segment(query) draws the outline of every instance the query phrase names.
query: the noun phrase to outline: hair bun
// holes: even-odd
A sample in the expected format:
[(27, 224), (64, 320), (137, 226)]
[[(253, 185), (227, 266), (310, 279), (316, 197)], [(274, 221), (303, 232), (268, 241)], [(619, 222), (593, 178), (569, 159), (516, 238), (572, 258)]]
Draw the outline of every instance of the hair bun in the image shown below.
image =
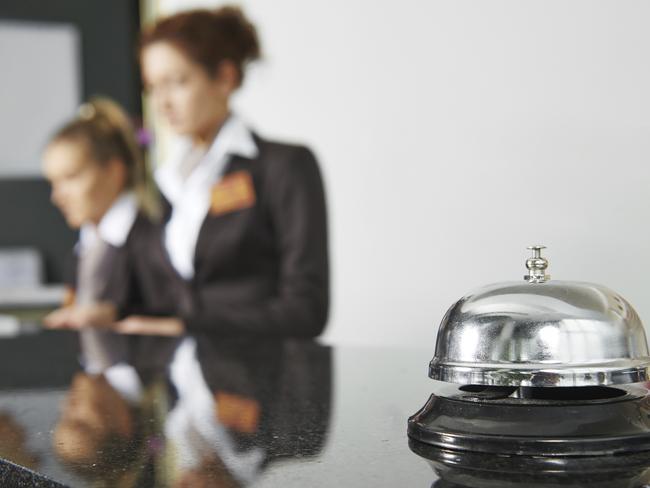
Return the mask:
[(213, 13), (217, 28), (227, 32), (237, 47), (237, 52), (235, 53), (241, 62), (249, 62), (260, 58), (261, 53), (260, 44), (255, 26), (246, 18), (241, 8), (234, 6), (224, 6), (213, 10)]
[(162, 19), (143, 31), (139, 46), (140, 54), (150, 45), (157, 42), (170, 42), (191, 60), (203, 67), (210, 76), (214, 75), (224, 60), (231, 61), (235, 66), (239, 75), (238, 86), (242, 83), (247, 63), (259, 59), (261, 52), (260, 44), (255, 27), (247, 18), (238, 6), (224, 6), (214, 10), (202, 9), (183, 11)]

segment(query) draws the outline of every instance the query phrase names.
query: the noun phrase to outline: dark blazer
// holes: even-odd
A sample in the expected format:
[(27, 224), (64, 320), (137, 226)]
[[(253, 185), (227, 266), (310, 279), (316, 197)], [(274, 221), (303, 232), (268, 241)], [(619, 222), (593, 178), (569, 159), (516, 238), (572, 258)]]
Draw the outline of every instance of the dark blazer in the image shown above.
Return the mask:
[[(152, 227), (149, 219), (140, 213), (136, 218), (123, 246), (118, 247), (108, 246), (97, 270), (99, 282), (96, 299), (113, 303), (118, 311), (118, 319), (133, 314), (142, 313), (145, 309), (143, 305), (134, 271), (135, 243), (142, 232)], [(141, 338), (133, 336), (123, 336), (107, 330), (100, 330), (92, 334), (95, 337), (88, 342), (83, 340), (83, 331), (80, 337), (79, 344), (85, 360), (98, 360), (105, 366), (109, 365), (106, 361), (113, 363), (127, 360), (131, 361), (130, 357), (134, 354), (134, 350)], [(74, 251), (70, 256), (66, 267), (65, 282), (71, 293), (67, 298), (65, 305), (71, 304), (76, 301), (79, 263), (79, 257)]]
[[(225, 175), (245, 170), (252, 178), (256, 201), (253, 206), (217, 215), (208, 214), (202, 224), (197, 241), (194, 260), (195, 276), (189, 281), (183, 280), (172, 267), (163, 245), (162, 226), (153, 225), (136, 239), (136, 272), (145, 308), (152, 314), (179, 316), (190, 332), (200, 330), (221, 335), (288, 336), (314, 337), (321, 333), (327, 320), (329, 299), (328, 245), (325, 198), (320, 172), (313, 154), (305, 147), (269, 142), (254, 136), (260, 153), (254, 160), (234, 155), (225, 169)], [(167, 204), (167, 220), (172, 212)]]
[[(131, 314), (144, 312), (146, 309), (143, 304), (134, 267), (134, 263), (137, 258), (136, 254), (138, 250), (137, 240), (145, 233), (149, 232), (153, 225), (147, 217), (139, 212), (123, 246), (115, 247), (109, 245), (100, 265), (99, 272), (104, 279), (97, 299), (112, 302), (118, 309), (119, 319)], [(64, 270), (64, 285), (74, 294), (70, 297), (72, 302), (77, 292), (77, 277), (79, 265), (79, 257), (74, 250), (69, 256)]]

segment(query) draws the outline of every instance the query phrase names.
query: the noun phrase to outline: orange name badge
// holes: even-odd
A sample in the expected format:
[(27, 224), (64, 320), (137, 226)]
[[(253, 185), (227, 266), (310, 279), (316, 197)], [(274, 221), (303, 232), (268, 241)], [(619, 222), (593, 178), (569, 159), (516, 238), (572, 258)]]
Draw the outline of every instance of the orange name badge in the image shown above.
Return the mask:
[(217, 414), (218, 421), (223, 425), (237, 432), (251, 434), (257, 431), (259, 424), (261, 408), (258, 402), (254, 399), (234, 394), (218, 391), (215, 395)]
[(249, 208), (255, 204), (256, 198), (252, 177), (248, 171), (239, 171), (226, 175), (216, 184), (212, 187), (210, 213), (215, 216), (238, 210)]

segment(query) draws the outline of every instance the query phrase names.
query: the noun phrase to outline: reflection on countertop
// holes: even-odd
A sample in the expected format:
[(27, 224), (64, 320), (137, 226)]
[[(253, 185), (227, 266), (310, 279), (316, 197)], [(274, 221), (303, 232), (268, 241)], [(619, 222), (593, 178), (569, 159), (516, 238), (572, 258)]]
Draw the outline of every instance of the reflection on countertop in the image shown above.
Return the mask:
[(89, 486), (231, 487), (248, 486), (266, 469), (279, 459), (296, 457), (301, 458), (317, 455), (326, 440), (332, 397), (332, 354), (330, 348), (310, 341), (262, 341), (196, 336), (177, 339), (143, 337), (133, 338), (128, 345), (131, 361), (121, 361), (100, 372), (79, 371), (74, 376), (62, 404), (61, 413), (53, 430), (53, 448), (56, 457), (66, 470)]
[(433, 385), (426, 372), (431, 351), (425, 348), (331, 347), (316, 342), (293, 339), (265, 341), (195, 335), (176, 339), (157, 337), (131, 337), (125, 345), (114, 364), (95, 363), (81, 353), (79, 335), (72, 331), (41, 331), (0, 339), (0, 458), (34, 471), (0, 462), (1, 486), (12, 486), (8, 481), (23, 479), (13, 486), (128, 487), (253, 487), (412, 486), (446, 488), (589, 486), (639, 488), (648, 482), (650, 456), (608, 457), (601, 459), (542, 460), (432, 449), (407, 439), (406, 421), (430, 395)]
[(423, 370), (428, 351), (392, 348), (330, 347), (316, 341), (292, 339), (256, 340), (198, 335), (178, 339), (132, 336), (123, 344), (94, 333), (91, 341), (72, 331), (31, 330), (27, 333), (0, 339), (0, 418), (5, 436), (0, 437), (0, 456), (43, 475), (67, 487), (151, 487), (252, 486), (261, 488), (280, 486), (394, 486), (407, 476), (417, 486), (430, 485), (433, 476), (428, 466), (408, 450), (404, 421), (427, 391), (428, 380)]

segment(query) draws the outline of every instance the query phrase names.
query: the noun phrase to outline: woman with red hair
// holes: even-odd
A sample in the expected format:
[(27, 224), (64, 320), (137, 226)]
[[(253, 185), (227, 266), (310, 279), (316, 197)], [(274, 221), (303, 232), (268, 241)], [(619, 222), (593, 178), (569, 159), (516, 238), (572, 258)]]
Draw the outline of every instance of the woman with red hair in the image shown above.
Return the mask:
[(325, 197), (319, 169), (312, 152), (305, 147), (268, 141), (257, 135), (230, 108), (231, 97), (242, 84), (247, 64), (260, 56), (260, 47), (255, 29), (238, 8), (227, 7), (216, 10), (194, 10), (162, 19), (141, 35), (140, 58), (144, 82), (157, 116), (161, 117), (177, 137), (168, 158), (154, 175), (167, 205), (164, 224), (142, 241), (138, 276), (149, 315), (131, 316), (117, 324), (116, 329), (125, 333), (176, 335), (197, 330), (226, 335), (315, 336), (322, 332), (328, 315), (329, 288)]

